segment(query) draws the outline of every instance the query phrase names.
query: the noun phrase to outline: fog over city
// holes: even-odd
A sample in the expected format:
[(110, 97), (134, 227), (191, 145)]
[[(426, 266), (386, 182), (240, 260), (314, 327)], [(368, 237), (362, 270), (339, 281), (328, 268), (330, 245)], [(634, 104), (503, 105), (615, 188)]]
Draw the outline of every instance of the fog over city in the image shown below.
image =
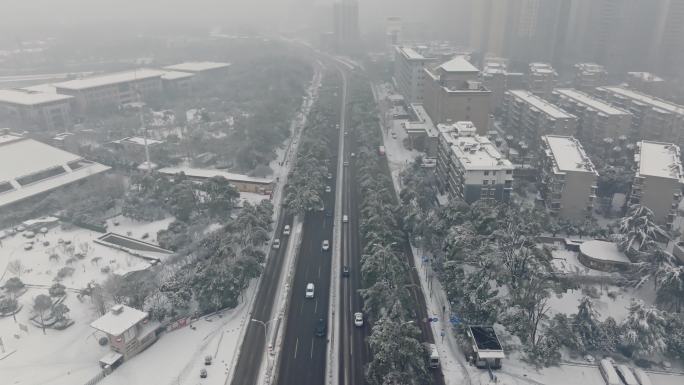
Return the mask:
[(682, 0), (4, 0), (0, 2), (0, 384), (56, 385), (683, 385), (684, 375), (684, 4)]

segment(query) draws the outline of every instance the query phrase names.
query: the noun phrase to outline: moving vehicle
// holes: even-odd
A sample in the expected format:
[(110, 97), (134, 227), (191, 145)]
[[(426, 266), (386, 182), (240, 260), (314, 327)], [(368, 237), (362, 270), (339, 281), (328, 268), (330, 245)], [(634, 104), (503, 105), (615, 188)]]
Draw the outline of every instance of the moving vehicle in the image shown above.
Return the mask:
[(343, 164), (345, 166), (349, 166), (349, 162), (348, 161), (344, 161)]
[(328, 173), (327, 177), (328, 179), (332, 179), (332, 173)]
[(440, 366), (440, 362), (439, 353), (435, 344), (428, 344), (429, 360), (429, 367), (433, 369), (439, 368)]
[(326, 185), (325, 190), (326, 193), (330, 193), (331, 191), (331, 186), (327, 186)]
[(345, 213), (345, 215), (343, 215), (342, 220), (343, 223), (347, 223), (348, 221), (348, 217)]
[(378, 154), (382, 156), (384, 156), (386, 152), (385, 147), (383, 146), (379, 146), (378, 150)]
[(599, 363), (599, 369), (607, 385), (623, 385), (612, 363), (607, 359), (602, 359)]
[(326, 334), (326, 328), (325, 321), (321, 318), (318, 319), (315, 331), (315, 335), (318, 337), (324, 337)]
[(202, 368), (200, 371), (200, 377), (203, 378), (207, 378), (207, 373), (206, 369)]
[(363, 315), (361, 312), (357, 312), (355, 313), (354, 314), (354, 325), (357, 327), (362, 327), (364, 322), (363, 319)]
[(208, 356), (205, 356), (204, 364), (207, 365), (211, 365), (212, 363), (212, 356), (210, 355), (206, 355)]
[(275, 239), (272, 244), (272, 247), (275, 249), (279, 249), (280, 247), (280, 239)]
[(640, 368), (633, 368), (633, 372), (640, 385), (652, 385), (652, 383), (646, 372)]
[(626, 365), (622, 364), (616, 366), (616, 368), (618, 375), (622, 381), (625, 385), (639, 385), (639, 383), (635, 377), (630, 369)]
[(305, 298), (314, 298), (314, 284), (312, 283), (308, 283), (306, 287)]
[(394, 139), (398, 138), (397, 137), (397, 134), (396, 133), (392, 131), (391, 133), (391, 137)]
[(283, 235), (290, 235), (290, 225), (285, 225), (283, 231)]
[(322, 250), (326, 251), (329, 250), (329, 242), (328, 240), (324, 240), (322, 243)]
[(353, 152), (352, 151), (350, 155), (353, 159), (355, 157), (355, 153)]
[(342, 276), (345, 277), (349, 277), (350, 271), (349, 267), (345, 265), (342, 269)]

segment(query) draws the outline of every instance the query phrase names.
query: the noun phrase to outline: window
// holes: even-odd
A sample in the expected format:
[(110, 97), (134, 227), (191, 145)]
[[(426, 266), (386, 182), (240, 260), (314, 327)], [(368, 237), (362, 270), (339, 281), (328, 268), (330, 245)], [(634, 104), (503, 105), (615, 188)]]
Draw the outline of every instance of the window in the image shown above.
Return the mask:
[(511, 170), (506, 170), (506, 174), (509, 175), (513, 173), (513, 171)]
[(487, 180), (483, 180), (483, 185), (488, 185), (488, 183), (489, 181)]
[(496, 180), (491, 180), (491, 185), (495, 185), (496, 184)]
[(495, 169), (492, 173), (492, 175), (496, 175), (497, 173), (497, 172)]
[(488, 176), (489, 175), (489, 171), (487, 170), (485, 170), (484, 173), (485, 176)]

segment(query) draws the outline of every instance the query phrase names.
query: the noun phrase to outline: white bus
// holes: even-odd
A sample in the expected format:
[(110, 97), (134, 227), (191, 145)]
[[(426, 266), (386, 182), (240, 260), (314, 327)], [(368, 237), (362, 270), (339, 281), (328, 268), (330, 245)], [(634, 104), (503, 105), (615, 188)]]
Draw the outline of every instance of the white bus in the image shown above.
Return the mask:
[(429, 360), (429, 367), (433, 369), (439, 368), (440, 366), (440, 360), (438, 350), (435, 344), (428, 344)]
[(634, 374), (640, 385), (652, 385), (652, 383), (646, 372), (640, 368), (634, 368), (633, 370)]
[(602, 359), (599, 363), (599, 368), (602, 375), (607, 385), (623, 385), (612, 363), (607, 359)]

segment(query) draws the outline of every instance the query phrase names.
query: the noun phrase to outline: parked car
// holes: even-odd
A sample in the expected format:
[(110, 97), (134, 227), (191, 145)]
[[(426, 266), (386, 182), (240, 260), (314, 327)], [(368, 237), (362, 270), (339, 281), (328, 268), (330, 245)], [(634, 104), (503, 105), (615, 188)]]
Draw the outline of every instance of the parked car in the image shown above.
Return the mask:
[(363, 319), (363, 315), (361, 312), (357, 312), (355, 313), (354, 314), (354, 325), (357, 327), (362, 327), (364, 322)]
[(202, 368), (200, 371), (200, 378), (207, 378), (207, 373), (206, 369)]
[(212, 356), (210, 355), (206, 355), (208, 356), (205, 356), (204, 364), (207, 365), (211, 365), (212, 363)]
[(275, 239), (272, 244), (272, 247), (275, 249), (279, 249), (280, 247), (280, 239)]
[(325, 190), (326, 193), (330, 193), (331, 191), (331, 186), (327, 186), (326, 185)]
[(343, 215), (342, 220), (343, 223), (348, 223), (348, 217), (345, 213), (345, 215)]
[(345, 265), (342, 269), (342, 276), (345, 277), (349, 277), (350, 273), (350, 271), (349, 267)]
[(290, 225), (285, 225), (283, 231), (283, 235), (290, 235)]
[(329, 250), (329, 242), (328, 240), (324, 240), (322, 243), (322, 250), (326, 251)]
[(308, 283), (306, 287), (305, 296), (305, 298), (314, 298), (314, 284), (312, 283)]

